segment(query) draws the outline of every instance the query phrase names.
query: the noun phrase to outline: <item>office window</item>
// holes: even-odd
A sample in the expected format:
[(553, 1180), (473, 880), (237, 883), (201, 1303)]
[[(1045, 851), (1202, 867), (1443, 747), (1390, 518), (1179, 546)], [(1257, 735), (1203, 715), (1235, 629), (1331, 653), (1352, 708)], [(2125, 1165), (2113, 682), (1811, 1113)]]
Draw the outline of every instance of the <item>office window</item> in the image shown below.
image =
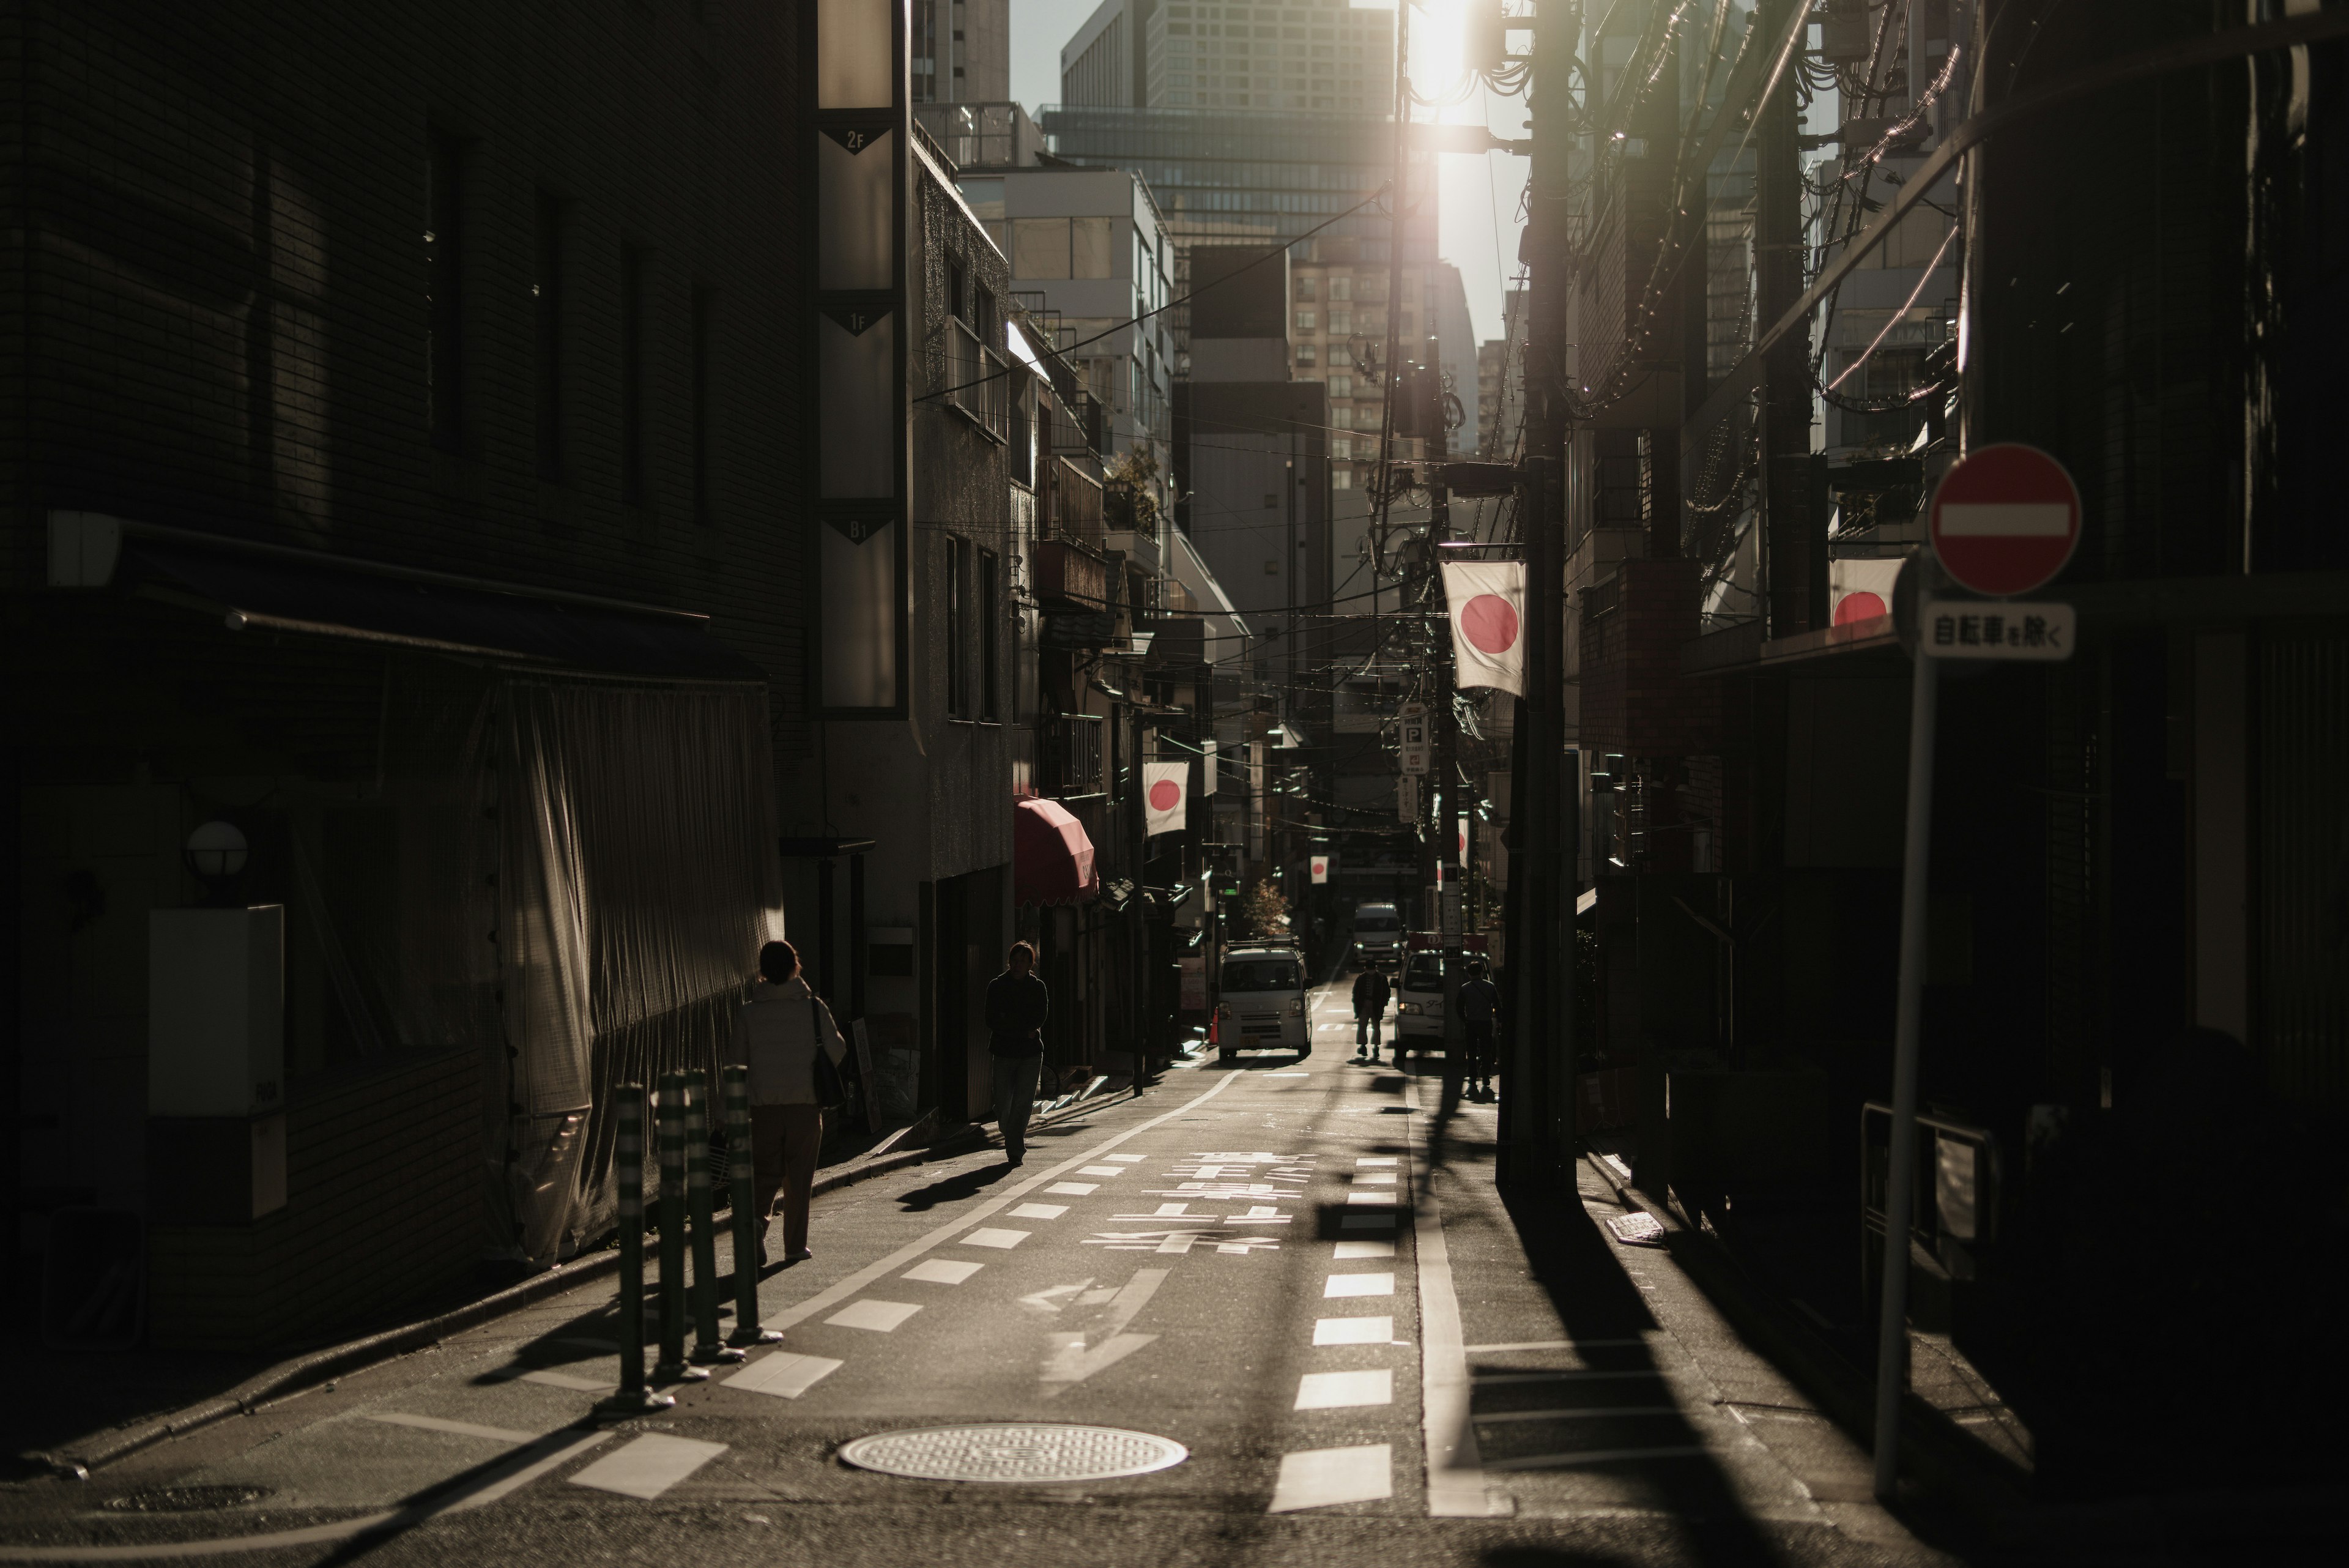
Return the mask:
[(462, 299), (463, 265), (462, 190), (462, 146), (456, 139), (435, 132), (428, 144), (427, 213), (423, 234), (427, 265), (428, 336), (426, 378), (429, 430), (434, 443), (454, 448), (460, 444), (463, 431), (464, 350)]
[(1105, 279), (1113, 275), (1113, 246), (1117, 219), (1108, 217), (1075, 218), (1070, 221), (1071, 251), (1069, 276), (1080, 279)]
[[(1329, 395), (1333, 399), (1345, 399), (1352, 396), (1352, 377), (1349, 374), (1333, 374), (1328, 377)], [(1330, 361), (1333, 365), (1340, 362), (1334, 351)]]
[(1295, 314), (1296, 327), (1298, 330), (1304, 332), (1311, 332), (1316, 329), (1317, 313), (1309, 309), (1299, 309)]
[(558, 198), (541, 191), (536, 199), (536, 239), (534, 275), (532, 286), (534, 348), (536, 463), (540, 478), (559, 483), (563, 478), (564, 406), (563, 401), (564, 303), (564, 206)]
[(999, 599), (999, 558), (991, 550), (978, 552), (976, 604), (980, 628), (978, 656), (979, 693), (978, 718), (990, 722), (999, 720), (999, 633), (1003, 612)]
[(689, 328), (690, 378), (690, 450), (692, 515), (697, 522), (707, 523), (711, 520), (710, 431), (711, 410), (711, 320), (714, 306), (714, 290), (697, 286), (692, 292)]
[(647, 254), (634, 247), (623, 251), (621, 269), (620, 332), (620, 452), (621, 486), (624, 500), (633, 504), (645, 500), (644, 361)]
[(946, 713), (951, 718), (967, 717), (967, 673), (968, 622), (965, 588), (969, 545), (959, 537), (949, 536), (947, 542), (945, 599), (946, 613), (945, 700)]

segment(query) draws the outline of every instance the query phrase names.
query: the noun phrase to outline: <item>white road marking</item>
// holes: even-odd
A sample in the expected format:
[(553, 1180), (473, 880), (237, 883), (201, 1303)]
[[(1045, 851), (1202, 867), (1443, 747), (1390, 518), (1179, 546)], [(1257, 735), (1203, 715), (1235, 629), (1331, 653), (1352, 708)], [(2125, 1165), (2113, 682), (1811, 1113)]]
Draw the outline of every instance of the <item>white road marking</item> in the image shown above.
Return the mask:
[(1376, 1316), (1326, 1318), (1317, 1320), (1313, 1342), (1315, 1345), (1387, 1344), (1392, 1340), (1392, 1320), (1391, 1316)]
[(1396, 1200), (1395, 1194), (1385, 1191), (1363, 1190), (1349, 1192), (1346, 1201), (1350, 1205), (1394, 1206)]
[(1078, 1174), (1096, 1177), (1112, 1178), (1121, 1176), (1125, 1173), (1123, 1167), (1112, 1165), (1097, 1165), (1081, 1168)]
[(1647, 1342), (1638, 1338), (1606, 1338), (1584, 1340), (1555, 1340), (1475, 1345), (1464, 1346), (1465, 1353), (1473, 1355), (1609, 1347), (1645, 1347)]
[(1391, 1272), (1371, 1273), (1331, 1274), (1325, 1281), (1324, 1299), (1373, 1296), (1392, 1296), (1394, 1293), (1394, 1274)]
[(916, 1265), (898, 1277), (910, 1281), (954, 1285), (963, 1282), (984, 1267), (981, 1263), (959, 1260), (930, 1259)]
[(1021, 1204), (1008, 1211), (1011, 1217), (1038, 1220), (1053, 1220), (1061, 1217), (1068, 1211), (1068, 1206), (1030, 1202)]
[(1049, 1179), (1090, 1160), (1098, 1160), (1132, 1138), (1187, 1114), (1223, 1092), (1241, 1074), (1237, 1069), (1227, 1071), (1211, 1086), (1185, 1102), (1118, 1134), (947, 1223), (808, 1298), (793, 1302), (783, 1301), (791, 1286), (781, 1274), (769, 1285), (777, 1298), (770, 1311), (762, 1307), (765, 1325), (784, 1331), (851, 1297), (876, 1281), (918, 1260), (921, 1256), (1028, 1195)]
[(1335, 1243), (1335, 1257), (1337, 1261), (1390, 1258), (1395, 1256), (1395, 1243), (1392, 1241), (1342, 1241)]
[(1187, 1202), (1173, 1202), (1158, 1205), (1151, 1218), (1174, 1217), (1186, 1215), (1189, 1206)]
[(526, 1433), (425, 1416), (387, 1412), (368, 1414), (361, 1418), (381, 1423), (516, 1445), (525, 1444), (538, 1440), (539, 1434)]
[[(1472, 1388), (1464, 1345), (1464, 1335), (1442, 1220), (1441, 1206), (1431, 1180), (1413, 1215), (1414, 1254), (1421, 1330), (1421, 1404), (1428, 1511), (1430, 1517), (1495, 1517), (1512, 1511), (1513, 1501), (1488, 1490), (1475, 1429), (1470, 1421)], [(1414, 1116), (1405, 1130), (1413, 1162), (1424, 1159), (1420, 1118)], [(1419, 1110), (1417, 1079), (1406, 1079), (1405, 1106)]]
[(1354, 1163), (1359, 1167), (1395, 1167), (1398, 1163), (1398, 1157), (1392, 1156), (1359, 1157)]
[[(1155, 1341), (1158, 1335), (1123, 1333), (1169, 1276), (1165, 1269), (1142, 1269), (1123, 1286), (1109, 1296), (1108, 1308), (1092, 1333), (1092, 1348), (1087, 1349), (1087, 1334), (1061, 1335), (1055, 1355), (1046, 1365), (1041, 1376), (1048, 1397), (1086, 1378)], [(1109, 1292), (1089, 1292), (1080, 1298), (1080, 1305)]]
[(1098, 1184), (1069, 1181), (1052, 1183), (1044, 1189), (1048, 1194), (1079, 1196), (1089, 1195), (1096, 1191)]
[(1278, 1513), (1346, 1503), (1382, 1501), (1392, 1496), (1392, 1460), (1391, 1445), (1378, 1444), (1293, 1452), (1283, 1457), (1268, 1512)]
[(1142, 1155), (1119, 1154), (1103, 1157), (1110, 1162), (1123, 1164), (1143, 1163), (1146, 1158)]
[(1303, 1374), (1293, 1407), (1296, 1411), (1389, 1405), (1392, 1402), (1392, 1373), (1388, 1369)]
[(1052, 1287), (1020, 1298), (1020, 1304), (1038, 1310), (1057, 1314), (1068, 1303), (1061, 1299), (1085, 1291), (1092, 1282), (1088, 1279), (1075, 1283)]
[(726, 1387), (786, 1398), (798, 1398), (815, 1384), (845, 1363), (838, 1359), (777, 1351), (763, 1356), (723, 1381)]
[(1367, 1171), (1355, 1174), (1352, 1179), (1355, 1184), (1365, 1187), (1379, 1186), (1394, 1186), (1398, 1180), (1398, 1173), (1392, 1171)]
[(1103, 1287), (1084, 1291), (1077, 1297), (1074, 1305), (1092, 1305), (1109, 1302), (1114, 1299), (1118, 1293), (1115, 1287)]
[(1005, 1229), (987, 1228), (975, 1231), (961, 1240), (962, 1244), (1001, 1250), (1015, 1248), (1027, 1239), (1032, 1232)]
[(727, 1449), (727, 1445), (660, 1434), (642, 1435), (568, 1478), (569, 1484), (609, 1491), (647, 1501), (655, 1500)]
[(1267, 1077), (1302, 1077), (1310, 1076), (1309, 1072), (1302, 1071), (1280, 1071), (1267, 1073), (1260, 1075)]
[(824, 1321), (827, 1325), (854, 1328), (884, 1333), (892, 1332), (922, 1309), (920, 1304), (897, 1303), (868, 1298), (852, 1303)]
[(1198, 1241), (1213, 1232), (1191, 1231), (1175, 1231), (1168, 1233), (1154, 1249), (1156, 1252), (1164, 1254), (1185, 1254)]
[(601, 1393), (609, 1392), (616, 1385), (612, 1380), (584, 1377), (576, 1375), (541, 1369), (529, 1369), (510, 1366), (494, 1371), (488, 1376), (502, 1380), (520, 1380), (550, 1386), (577, 1391)]
[(1619, 1461), (1702, 1457), (1708, 1453), (1702, 1447), (1667, 1447), (1661, 1448), (1615, 1449), (1523, 1457), (1488, 1462), (1487, 1469), (1505, 1470), (1537, 1469)]

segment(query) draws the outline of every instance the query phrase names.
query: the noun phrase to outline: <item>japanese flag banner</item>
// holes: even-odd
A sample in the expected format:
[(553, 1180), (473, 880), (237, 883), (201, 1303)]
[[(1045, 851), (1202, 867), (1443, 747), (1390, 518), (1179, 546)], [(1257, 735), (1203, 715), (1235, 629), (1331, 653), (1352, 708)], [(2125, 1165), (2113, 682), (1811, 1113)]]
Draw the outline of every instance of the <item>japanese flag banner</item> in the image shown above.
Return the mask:
[(1187, 826), (1185, 809), (1189, 764), (1184, 762), (1145, 763), (1143, 769), (1146, 817), (1145, 836), (1182, 830)]
[(1521, 562), (1445, 564), (1442, 568), (1454, 644), (1456, 685), (1460, 688), (1487, 687), (1524, 696), (1523, 621), (1525, 567)]
[(1311, 883), (1317, 885), (1326, 884), (1329, 880), (1331, 866), (1331, 857), (1326, 854), (1318, 853), (1311, 856), (1309, 863)]

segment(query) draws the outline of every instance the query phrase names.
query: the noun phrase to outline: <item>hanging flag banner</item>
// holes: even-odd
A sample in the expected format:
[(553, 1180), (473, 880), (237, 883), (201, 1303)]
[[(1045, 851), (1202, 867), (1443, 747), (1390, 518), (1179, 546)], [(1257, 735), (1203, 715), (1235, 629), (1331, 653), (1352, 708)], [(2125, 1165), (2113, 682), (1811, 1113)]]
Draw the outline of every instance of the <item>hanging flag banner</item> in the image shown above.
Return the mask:
[(1205, 796), (1213, 797), (1217, 792), (1217, 775), (1220, 766), (1217, 742), (1210, 738), (1203, 743), (1202, 783), (1200, 793)]
[(1485, 687), (1524, 696), (1523, 621), (1525, 567), (1520, 562), (1446, 564), (1442, 567), (1454, 644), (1455, 685), (1463, 689)]
[(1186, 826), (1185, 804), (1189, 764), (1183, 762), (1144, 763), (1144, 784), (1146, 815), (1145, 836), (1184, 829)]
[(1310, 873), (1311, 882), (1316, 885), (1326, 884), (1330, 879), (1333, 857), (1327, 854), (1318, 853), (1310, 857)]

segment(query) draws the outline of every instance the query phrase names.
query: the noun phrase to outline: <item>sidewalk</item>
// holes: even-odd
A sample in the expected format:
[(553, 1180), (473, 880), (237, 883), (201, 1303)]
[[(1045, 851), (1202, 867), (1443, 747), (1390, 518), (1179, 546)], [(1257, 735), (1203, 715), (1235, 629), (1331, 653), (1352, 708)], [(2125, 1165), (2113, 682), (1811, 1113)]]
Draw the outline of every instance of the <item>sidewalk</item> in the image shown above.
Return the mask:
[[(450, 1335), (616, 1272), (618, 1253), (607, 1243), (548, 1270), (523, 1277), (513, 1266), (485, 1263), (466, 1284), (334, 1329), (267, 1355), (243, 1355), (142, 1350), (129, 1353), (49, 1351), (13, 1358), (10, 1412), (0, 1422), (0, 1483), (50, 1474), (75, 1465), (94, 1469), (167, 1438), (257, 1408), (381, 1362), (429, 1346)], [(820, 1196), (883, 1174), (960, 1153), (992, 1140), (991, 1124), (963, 1124), (932, 1135), (916, 1126), (854, 1141), (818, 1174), (813, 1191)], [(1131, 1096), (1130, 1084), (1099, 1077), (1082, 1090), (1039, 1105), (1034, 1127), (1065, 1121)], [(19, 1346), (38, 1346), (36, 1293), (12, 1302), (5, 1331)], [(730, 1268), (727, 1210), (720, 1210), (718, 1241), (722, 1270)], [(918, 1147), (903, 1147), (909, 1133), (924, 1139)]]

